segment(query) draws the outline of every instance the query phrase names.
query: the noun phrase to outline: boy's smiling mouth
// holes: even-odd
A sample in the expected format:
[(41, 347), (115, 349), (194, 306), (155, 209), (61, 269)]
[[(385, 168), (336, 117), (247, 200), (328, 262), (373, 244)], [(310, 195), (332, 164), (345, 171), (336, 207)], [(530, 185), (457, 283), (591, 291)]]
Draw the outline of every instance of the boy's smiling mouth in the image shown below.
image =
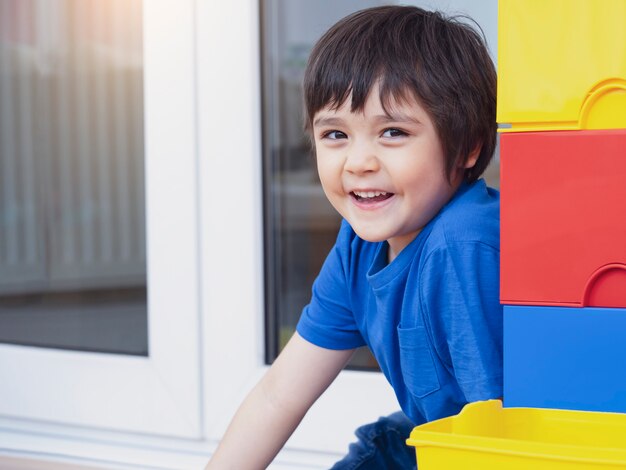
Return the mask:
[(364, 191), (358, 190), (350, 191), (350, 195), (358, 202), (365, 203), (371, 203), (380, 202), (390, 198), (395, 194), (390, 192), (375, 190), (368, 190)]

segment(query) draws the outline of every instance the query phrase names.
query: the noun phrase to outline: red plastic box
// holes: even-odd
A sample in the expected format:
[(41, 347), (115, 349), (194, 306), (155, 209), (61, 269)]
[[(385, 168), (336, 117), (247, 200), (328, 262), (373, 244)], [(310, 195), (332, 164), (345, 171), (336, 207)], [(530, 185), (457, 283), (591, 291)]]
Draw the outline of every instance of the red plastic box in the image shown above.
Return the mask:
[(501, 135), (501, 302), (505, 304), (532, 305), (626, 307), (626, 129), (617, 130), (510, 133)]

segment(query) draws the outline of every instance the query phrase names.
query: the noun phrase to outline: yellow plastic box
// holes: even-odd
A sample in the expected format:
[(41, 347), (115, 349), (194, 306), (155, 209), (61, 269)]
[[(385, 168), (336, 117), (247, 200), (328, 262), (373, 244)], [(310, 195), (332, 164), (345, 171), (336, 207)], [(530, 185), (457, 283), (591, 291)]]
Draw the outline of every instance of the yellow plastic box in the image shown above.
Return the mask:
[(626, 414), (531, 408), (504, 408), (498, 399), (466, 405), (459, 415), (431, 422), (414, 428), (407, 443), (416, 448), (418, 470), (457, 470), (461, 469), (500, 470), (603, 470), (626, 469)]
[(510, 124), (510, 128), (501, 131), (523, 131), (626, 128), (626, 0), (499, 0), (498, 21), (498, 60), (497, 121), (502, 124)]

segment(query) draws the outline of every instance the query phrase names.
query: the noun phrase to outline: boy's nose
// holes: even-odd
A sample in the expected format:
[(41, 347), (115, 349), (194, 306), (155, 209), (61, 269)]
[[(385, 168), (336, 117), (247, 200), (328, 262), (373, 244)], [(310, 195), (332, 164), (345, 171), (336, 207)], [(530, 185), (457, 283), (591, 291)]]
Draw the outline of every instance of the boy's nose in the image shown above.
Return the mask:
[(377, 171), (379, 168), (379, 161), (376, 155), (372, 150), (372, 149), (360, 146), (355, 146), (349, 149), (345, 159), (344, 170), (350, 173), (358, 174)]

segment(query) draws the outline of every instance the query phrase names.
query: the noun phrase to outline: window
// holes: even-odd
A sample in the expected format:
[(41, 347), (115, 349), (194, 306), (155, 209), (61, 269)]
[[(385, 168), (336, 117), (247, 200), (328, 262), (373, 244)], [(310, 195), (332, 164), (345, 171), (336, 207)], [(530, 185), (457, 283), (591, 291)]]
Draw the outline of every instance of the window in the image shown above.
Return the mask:
[(53, 348), (141, 355), (148, 355), (144, 179), (142, 1), (39, 1), (0, 0), (0, 234), (0, 342)]
[[(42, 427), (59, 425), (59, 434), (76, 436), (61, 452), (69, 452), (94, 429), (198, 439), (202, 431), (199, 316), (200, 304), (198, 193), (194, 35), (196, 14), (192, 2), (124, 0), (81, 1), (59, 0), (18, 1), (0, 0), (2, 73), (2, 174), (14, 187), (8, 199), (4, 182), (0, 188), (1, 200), (0, 265), (2, 269), (4, 313), (13, 315), (0, 329), (18, 319), (23, 328), (0, 343), (0, 382), (11, 385), (0, 390), (0, 415), (4, 429), (23, 429), (17, 447), (29, 446), (26, 428), (34, 435), (43, 435)], [(5, 234), (12, 230), (17, 252), (5, 249)], [(32, 256), (21, 246), (34, 235)], [(7, 134), (17, 150), (7, 151)], [(16, 309), (30, 301), (33, 311)], [(18, 269), (15, 264), (22, 260), (28, 269)], [(28, 329), (43, 333), (34, 337)]]

